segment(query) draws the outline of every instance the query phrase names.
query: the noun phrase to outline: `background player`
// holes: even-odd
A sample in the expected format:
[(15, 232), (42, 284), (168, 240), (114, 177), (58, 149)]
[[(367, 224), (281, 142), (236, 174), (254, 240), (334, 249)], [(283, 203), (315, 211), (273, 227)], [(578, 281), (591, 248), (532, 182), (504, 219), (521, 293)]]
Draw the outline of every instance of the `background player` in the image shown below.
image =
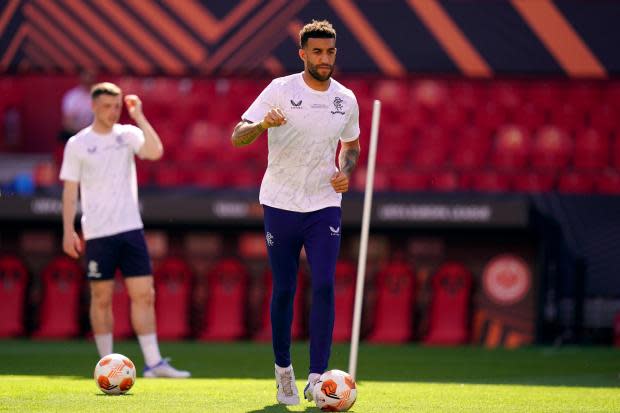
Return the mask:
[(94, 85), (91, 91), (93, 119), (92, 124), (79, 132), (67, 141), (59, 179), (64, 181), (62, 200), (63, 212), (63, 249), (71, 257), (78, 258), (81, 252), (80, 240), (74, 228), (74, 223), (79, 189), (81, 197), (82, 215), (82, 229), (86, 244), (87, 275), (90, 286), (90, 319), (100, 357), (112, 353), (113, 345), (113, 322), (112, 303), (115, 270), (120, 267), (131, 302), (131, 319), (145, 359), (144, 377), (190, 377), (190, 372), (175, 369), (160, 354), (156, 333), (153, 278), (150, 260), (145, 242), (138, 202), (136, 171), (134, 158), (136, 154), (142, 159), (158, 160), (163, 154), (163, 146), (157, 133), (143, 114), (141, 100), (135, 95), (124, 96), (128, 113), (138, 126), (117, 124), (122, 108), (122, 93), (119, 86), (105, 82)]

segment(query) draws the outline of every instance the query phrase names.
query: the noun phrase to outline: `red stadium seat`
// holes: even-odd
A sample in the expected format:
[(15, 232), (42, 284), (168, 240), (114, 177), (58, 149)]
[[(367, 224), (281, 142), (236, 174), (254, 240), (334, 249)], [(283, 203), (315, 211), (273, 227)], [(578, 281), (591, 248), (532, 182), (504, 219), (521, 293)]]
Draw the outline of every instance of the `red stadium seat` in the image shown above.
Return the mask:
[(37, 338), (65, 339), (77, 336), (80, 331), (79, 321), (80, 317), (80, 295), (84, 273), (76, 261), (68, 257), (61, 256), (54, 259), (43, 269), (41, 277), (43, 294), (41, 304), (39, 308), (39, 326), (33, 336)]
[(449, 262), (442, 265), (432, 279), (432, 298), (429, 316), (429, 331), (423, 343), (430, 345), (454, 345), (463, 344), (468, 341), (469, 309), (472, 284), (472, 275), (462, 264)]
[(430, 179), (431, 189), (436, 191), (443, 192), (447, 192), (454, 191), (459, 189), (459, 179), (456, 172), (447, 170), (449, 171), (439, 171), (432, 174)]
[(26, 306), (26, 294), (29, 277), (26, 267), (20, 259), (14, 256), (6, 255), (0, 257), (0, 313), (3, 315), (0, 319), (0, 337), (14, 337), (23, 335), (25, 331), (24, 317), (24, 313)]
[(394, 190), (401, 191), (426, 191), (429, 187), (429, 182), (430, 178), (428, 174), (408, 169), (401, 170), (395, 170), (391, 175), (391, 186)]
[(513, 113), (512, 122), (524, 128), (530, 132), (534, 132), (544, 125), (546, 121), (545, 112), (543, 108), (539, 107), (535, 104), (530, 102), (525, 104)]
[(459, 170), (469, 170), (478, 169), (484, 166), (489, 152), (490, 145), (490, 141), (487, 133), (482, 130), (475, 127), (467, 127), (460, 132), (454, 142), (451, 157), (451, 162), (454, 167)]
[(486, 97), (484, 92), (484, 88), (474, 82), (467, 80), (455, 80), (450, 86), (450, 90), (448, 91), (449, 101), (454, 103), (467, 110), (476, 110), (481, 103), (485, 101)]
[[(304, 272), (300, 269), (297, 279), (297, 287), (294, 302), (294, 306), (293, 321), (291, 331), (291, 335), (294, 340), (302, 339), (305, 335), (304, 320), (306, 316), (306, 282)], [(271, 271), (266, 271), (263, 280), (263, 299), (261, 308), (262, 310), (261, 324), (253, 339), (259, 341), (270, 341), (272, 336), (270, 316), (270, 309), (272, 290), (272, 275)]]
[(598, 176), (595, 182), (597, 192), (604, 194), (615, 195), (620, 195), (620, 174), (618, 171), (608, 170)]
[(532, 193), (549, 192), (554, 188), (555, 178), (552, 173), (540, 173), (528, 171), (524, 173), (520, 173), (514, 176), (512, 180), (512, 184), (513, 190), (524, 192)]
[(189, 183), (188, 173), (185, 170), (182, 165), (175, 163), (163, 163), (154, 169), (153, 183), (158, 186), (166, 188), (185, 185)]
[(350, 340), (351, 334), (353, 310), (355, 295), (356, 269), (354, 265), (346, 261), (341, 260), (337, 262), (335, 277), (335, 315), (333, 335), (333, 341), (338, 342), (345, 342)]
[(367, 338), (368, 342), (379, 343), (401, 343), (409, 341), (412, 337), (413, 325), (413, 318), (415, 299), (415, 279), (414, 274), (409, 265), (404, 262), (397, 261), (388, 264), (380, 270), (376, 280), (376, 292), (377, 296), (372, 330)]
[(199, 335), (200, 340), (215, 341), (229, 341), (238, 339), (244, 336), (246, 331), (245, 327), (248, 284), (248, 274), (244, 266), (237, 259), (227, 258), (218, 262), (208, 275), (208, 293), (204, 325)]
[(609, 141), (606, 137), (593, 128), (582, 130), (577, 132), (575, 142), (573, 165), (580, 170), (598, 170), (605, 169), (609, 163)]
[(34, 183), (37, 188), (44, 188), (54, 186), (59, 184), (58, 174), (59, 172), (57, 166), (51, 161), (45, 161), (37, 164), (34, 169), (33, 174)]
[(620, 127), (620, 112), (616, 105), (606, 102), (590, 109), (589, 115), (590, 121), (590, 126), (600, 132), (601, 134), (606, 135)]
[[(191, 181), (192, 185), (202, 188), (220, 189), (229, 186), (232, 174), (232, 171), (223, 168), (219, 168), (213, 165), (199, 165), (192, 173)], [(233, 173), (238, 175), (239, 171)]]
[(575, 82), (570, 82), (566, 89), (566, 102), (570, 102), (574, 106), (581, 110), (585, 110), (599, 105), (603, 97), (601, 93), (601, 89), (598, 84), (585, 81), (579, 81)]
[(523, 169), (527, 162), (530, 149), (530, 137), (526, 130), (521, 127), (514, 125), (506, 125), (498, 130), (494, 145), (492, 150), (491, 159), (493, 166), (501, 170), (507, 170), (511, 171)]
[(115, 277), (113, 297), (112, 301), (114, 322), (113, 329), (113, 334), (116, 339), (127, 339), (133, 337), (134, 333), (131, 320), (131, 302), (125, 284), (124, 279), (119, 270), (117, 270)]
[[(435, 109), (443, 106), (448, 96), (448, 91), (445, 85), (445, 82), (439, 81), (432, 79), (422, 79), (420, 80), (415, 80), (411, 87), (411, 98), (416, 104), (420, 104), (425, 107)], [(402, 104), (402, 102), (393, 102), (398, 105)]]
[(583, 108), (570, 101), (561, 103), (551, 111), (551, 123), (567, 131), (571, 131), (583, 127), (585, 123), (585, 112)]
[(508, 175), (494, 171), (483, 171), (470, 174), (465, 174), (463, 177), (462, 187), (481, 192), (509, 192), (511, 189), (511, 182)]
[(506, 123), (507, 119), (507, 115), (503, 107), (494, 102), (487, 101), (479, 108), (474, 112), (475, 114), (474, 124), (481, 129), (490, 131), (495, 130), (502, 125)]
[(532, 150), (532, 165), (536, 170), (543, 171), (553, 171), (565, 168), (569, 161), (572, 150), (572, 143), (565, 131), (555, 126), (549, 125), (539, 129), (536, 135)]
[(175, 257), (170, 257), (163, 260), (156, 269), (154, 274), (156, 298), (155, 304), (157, 321), (157, 330), (158, 336), (162, 339), (166, 339), (173, 340), (185, 338), (190, 335), (190, 315), (192, 292), (192, 285), (193, 277), (192, 272), (188, 264), (184, 261)]
[[(375, 172), (373, 184), (373, 191), (383, 191), (387, 190), (391, 188), (390, 179), (388, 174), (385, 170), (376, 167)], [(362, 192), (365, 190), (366, 179), (367, 169), (363, 166), (358, 166), (353, 173), (353, 178), (351, 184), (351, 189)]]
[(564, 86), (556, 82), (542, 82), (538, 81), (530, 84), (527, 97), (529, 101), (533, 102), (538, 107), (543, 110), (547, 109), (551, 109), (562, 102), (562, 91)]
[(586, 194), (594, 192), (594, 181), (591, 174), (572, 171), (564, 173), (559, 177), (558, 187), (558, 191), (562, 193), (582, 194)]
[(521, 87), (515, 82), (500, 80), (495, 80), (489, 87), (489, 99), (497, 103), (502, 107), (511, 111), (516, 110), (521, 107), (524, 100), (523, 92), (523, 88)]

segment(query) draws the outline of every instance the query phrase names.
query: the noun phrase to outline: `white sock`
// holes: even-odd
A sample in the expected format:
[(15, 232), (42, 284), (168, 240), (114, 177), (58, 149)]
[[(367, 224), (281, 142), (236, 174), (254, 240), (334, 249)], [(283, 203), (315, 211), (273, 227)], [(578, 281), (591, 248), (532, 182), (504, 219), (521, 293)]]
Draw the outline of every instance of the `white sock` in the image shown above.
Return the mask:
[(94, 337), (98, 353), (101, 358), (112, 353), (113, 351), (113, 333), (108, 333), (106, 334), (95, 334)]
[(320, 377), (320, 374), (316, 373), (310, 373), (308, 377), (308, 382), (312, 383), (318, 381)]
[(154, 366), (162, 360), (159, 348), (156, 333), (151, 333), (153, 334), (138, 335), (138, 339), (144, 358), (146, 366)]
[(292, 364), (287, 367), (280, 367), (279, 365), (275, 364), (276, 371), (280, 374), (284, 373), (285, 372), (290, 371), (292, 368)]

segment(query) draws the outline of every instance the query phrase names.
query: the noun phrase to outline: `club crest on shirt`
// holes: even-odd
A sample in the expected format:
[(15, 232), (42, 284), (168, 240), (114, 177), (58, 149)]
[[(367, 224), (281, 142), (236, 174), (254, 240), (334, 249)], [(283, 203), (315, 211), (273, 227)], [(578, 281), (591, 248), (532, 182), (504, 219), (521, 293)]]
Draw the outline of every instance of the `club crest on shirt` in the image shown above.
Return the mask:
[(273, 235), (269, 232), (267, 232), (266, 235), (266, 242), (268, 246), (273, 246), (274, 244), (274, 239)]
[(291, 98), (290, 102), (292, 106), (291, 108), (294, 109), (302, 109), (301, 104), (302, 106), (302, 100), (300, 100), (297, 102), (296, 102), (292, 99)]
[(343, 110), (343, 100), (339, 97), (335, 97), (333, 103), (334, 106), (336, 110), (335, 111), (331, 111), (332, 114), (340, 114), (344, 115), (345, 113)]

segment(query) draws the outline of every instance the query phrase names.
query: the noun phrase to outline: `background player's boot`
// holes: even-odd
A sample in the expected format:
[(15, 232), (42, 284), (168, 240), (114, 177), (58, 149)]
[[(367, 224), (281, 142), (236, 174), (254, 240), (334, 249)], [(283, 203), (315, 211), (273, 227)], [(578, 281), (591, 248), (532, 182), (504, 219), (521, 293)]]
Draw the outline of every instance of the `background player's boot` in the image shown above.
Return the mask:
[(181, 370), (178, 370), (169, 364), (169, 359), (164, 357), (160, 362), (153, 366), (149, 367), (150, 366), (145, 367), (143, 373), (143, 377), (148, 378), (187, 378), (191, 376), (190, 372)]
[(277, 402), (287, 405), (296, 405), (300, 402), (297, 388), (295, 382), (295, 378), (293, 369), (291, 365), (286, 368), (283, 368), (275, 365), (275, 375), (277, 387)]
[(319, 380), (320, 376), (318, 373), (311, 373), (308, 377), (308, 381), (304, 389), (304, 396), (306, 400), (311, 402), (314, 401), (313, 396), (313, 391), (316, 384)]

